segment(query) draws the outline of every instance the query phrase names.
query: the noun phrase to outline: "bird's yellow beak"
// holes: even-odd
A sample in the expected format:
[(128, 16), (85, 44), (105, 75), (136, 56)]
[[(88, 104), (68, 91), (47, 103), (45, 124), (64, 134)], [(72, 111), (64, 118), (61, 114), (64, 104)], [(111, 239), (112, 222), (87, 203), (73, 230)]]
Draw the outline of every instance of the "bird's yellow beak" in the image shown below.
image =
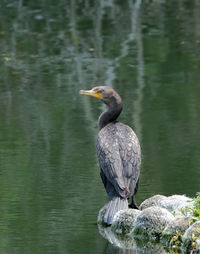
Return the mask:
[(80, 92), (78, 93), (85, 95), (91, 96), (98, 99), (102, 99), (103, 96), (102, 93), (97, 90), (80, 90)]

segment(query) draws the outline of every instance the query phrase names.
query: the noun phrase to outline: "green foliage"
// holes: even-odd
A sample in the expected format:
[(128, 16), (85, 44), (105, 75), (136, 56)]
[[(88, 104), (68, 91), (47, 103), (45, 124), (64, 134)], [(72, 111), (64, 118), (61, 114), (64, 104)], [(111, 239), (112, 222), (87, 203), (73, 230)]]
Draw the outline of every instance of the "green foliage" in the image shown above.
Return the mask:
[[(191, 218), (191, 222), (193, 223), (199, 220), (200, 220), (200, 192), (198, 192), (197, 195), (197, 197), (190, 201), (187, 201), (191, 203), (191, 202), (195, 203), (193, 205), (193, 207), (186, 207), (182, 209), (180, 209), (181, 213), (185, 216), (188, 216), (188, 213)], [(176, 214), (175, 215), (176, 217)]]
[(199, 253), (200, 239), (200, 230), (198, 229), (197, 229), (193, 232), (195, 233), (192, 233), (191, 237), (185, 240), (183, 244), (183, 246), (184, 248), (182, 249), (186, 250), (191, 253)]
[(180, 247), (182, 243), (182, 234), (181, 233), (177, 231), (175, 235), (171, 238), (170, 242), (170, 246), (172, 249), (176, 249)]
[(200, 192), (197, 193), (197, 198), (193, 200), (194, 202), (194, 206), (193, 208), (189, 208), (189, 209), (192, 213), (192, 215), (191, 219), (193, 223), (198, 220), (200, 220)]
[[(198, 252), (199, 248), (200, 236), (199, 237), (200, 232), (199, 229), (196, 229), (196, 232), (192, 234), (191, 239), (186, 240), (185, 243), (183, 243), (183, 233), (176, 231), (176, 233), (172, 238), (167, 240), (169, 240), (169, 246), (172, 253), (180, 253), (181, 250), (183, 245), (184, 244), (184, 248), (193, 252), (191, 253), (195, 253)], [(186, 216), (189, 214), (191, 223), (192, 224), (197, 221), (200, 220), (200, 192), (198, 192), (196, 198), (188, 202), (193, 202), (193, 203), (192, 207), (189, 207), (189, 206), (183, 209), (181, 209), (182, 214)]]
[[(200, 236), (195, 236), (195, 234), (192, 234), (192, 238), (191, 247), (193, 252), (196, 251), (198, 251), (199, 247), (199, 245), (197, 241), (199, 240), (200, 242)], [(197, 228), (196, 231), (199, 235), (200, 233), (200, 232)]]

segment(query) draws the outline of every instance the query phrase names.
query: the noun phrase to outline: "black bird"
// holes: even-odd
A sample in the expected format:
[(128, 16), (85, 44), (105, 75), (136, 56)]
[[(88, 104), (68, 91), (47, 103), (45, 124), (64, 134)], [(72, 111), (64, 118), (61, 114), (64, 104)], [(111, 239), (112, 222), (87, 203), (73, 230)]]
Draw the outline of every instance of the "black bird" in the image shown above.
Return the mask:
[(96, 147), (100, 168), (100, 174), (107, 193), (108, 194), (109, 202), (107, 206), (107, 210), (104, 216), (104, 222), (108, 225), (112, 224), (114, 216), (119, 210), (128, 209), (128, 200), (130, 197), (131, 201), (129, 207), (138, 209), (133, 196), (136, 194), (138, 187), (140, 173), (141, 155), (140, 145), (137, 137), (133, 130), (128, 126), (120, 122), (116, 121), (122, 110), (122, 99), (116, 91), (110, 87), (104, 86), (93, 87), (91, 90), (81, 90), (80, 94), (91, 96), (101, 100), (107, 105), (108, 109), (100, 115), (98, 123), (99, 127), (99, 132), (97, 140)]

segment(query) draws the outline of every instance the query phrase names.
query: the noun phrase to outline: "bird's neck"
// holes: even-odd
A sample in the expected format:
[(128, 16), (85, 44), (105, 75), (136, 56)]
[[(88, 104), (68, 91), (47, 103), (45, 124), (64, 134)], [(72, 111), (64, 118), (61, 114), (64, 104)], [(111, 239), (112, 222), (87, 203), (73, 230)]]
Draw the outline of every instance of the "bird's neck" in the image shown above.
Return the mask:
[(120, 114), (122, 110), (122, 103), (120, 98), (120, 101), (113, 100), (108, 106), (107, 104), (108, 108), (107, 111), (104, 112), (100, 115), (98, 125), (99, 123), (99, 130), (100, 130), (108, 124), (116, 120)]

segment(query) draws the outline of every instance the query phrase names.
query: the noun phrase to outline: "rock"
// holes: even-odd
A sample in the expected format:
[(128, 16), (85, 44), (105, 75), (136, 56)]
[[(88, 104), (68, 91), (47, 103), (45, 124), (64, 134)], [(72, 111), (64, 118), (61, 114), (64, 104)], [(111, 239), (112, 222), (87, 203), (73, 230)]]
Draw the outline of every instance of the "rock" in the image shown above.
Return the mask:
[(122, 234), (124, 235), (129, 234), (133, 231), (135, 224), (135, 223), (137, 216), (142, 212), (136, 209), (128, 209), (126, 210), (122, 210), (118, 212), (117, 213), (114, 217), (113, 223), (111, 226), (112, 231), (117, 234)]
[(140, 204), (139, 209), (142, 210), (143, 210), (149, 207), (156, 206), (160, 206), (160, 202), (168, 197), (161, 195), (156, 195), (154, 196), (149, 198), (145, 200)]
[(126, 199), (124, 199), (118, 196), (114, 196), (104, 207), (100, 209), (97, 220), (98, 224), (101, 224), (106, 226), (110, 226), (113, 222), (114, 217), (117, 212), (123, 210), (127, 210), (128, 208), (128, 200)]
[(172, 213), (176, 216), (180, 215), (189, 216), (192, 214), (191, 209), (192, 207), (193, 209), (194, 202), (192, 199), (183, 195), (173, 195), (168, 197), (161, 195), (156, 195), (143, 201), (139, 207), (140, 210), (144, 210), (146, 208), (154, 206), (158, 206), (166, 209)]
[(188, 253), (191, 250), (193, 250), (192, 254), (193, 253), (200, 253), (200, 220), (198, 221), (197, 221), (188, 228), (183, 236), (183, 249), (185, 249)]
[[(142, 250), (148, 250), (149, 244), (155, 246), (158, 242), (168, 247), (168, 251), (179, 251), (182, 249), (187, 253), (200, 253), (200, 219), (191, 226), (192, 221), (199, 219), (199, 199), (195, 199), (193, 200), (183, 195), (175, 195), (168, 197), (161, 195), (156, 195), (146, 200), (139, 206), (140, 210), (132, 209), (121, 210), (115, 214), (111, 227), (105, 227), (104, 219), (108, 206), (106, 205), (99, 211), (98, 222), (101, 234), (112, 244), (124, 249), (134, 249), (138, 254)], [(159, 249), (161, 254), (165, 252), (165, 250), (158, 247), (154, 253), (158, 253)]]
[(192, 208), (194, 203), (194, 201), (190, 198), (187, 197), (183, 195), (172, 195), (174, 196), (170, 196), (160, 201), (160, 202), (159, 206), (166, 209), (171, 212), (176, 216), (178, 215), (182, 215), (184, 214), (186, 216), (191, 214), (190, 209), (186, 209), (186, 207), (188, 208)]
[(135, 224), (135, 228), (133, 232), (135, 238), (146, 240), (150, 240), (155, 241), (159, 239), (164, 228), (176, 218), (170, 213), (170, 212), (163, 208), (157, 206), (153, 206), (145, 209), (137, 216)]
[[(190, 225), (190, 221), (191, 221), (189, 217), (185, 217), (183, 216), (181, 217), (175, 217), (175, 219), (168, 224), (165, 228), (162, 234), (161, 240), (164, 244), (168, 246), (170, 245), (170, 241), (172, 241), (174, 240), (172, 239), (175, 235), (175, 240), (177, 244), (177, 241), (182, 241), (182, 236), (187, 229)], [(173, 244), (172, 242), (171, 243)]]

